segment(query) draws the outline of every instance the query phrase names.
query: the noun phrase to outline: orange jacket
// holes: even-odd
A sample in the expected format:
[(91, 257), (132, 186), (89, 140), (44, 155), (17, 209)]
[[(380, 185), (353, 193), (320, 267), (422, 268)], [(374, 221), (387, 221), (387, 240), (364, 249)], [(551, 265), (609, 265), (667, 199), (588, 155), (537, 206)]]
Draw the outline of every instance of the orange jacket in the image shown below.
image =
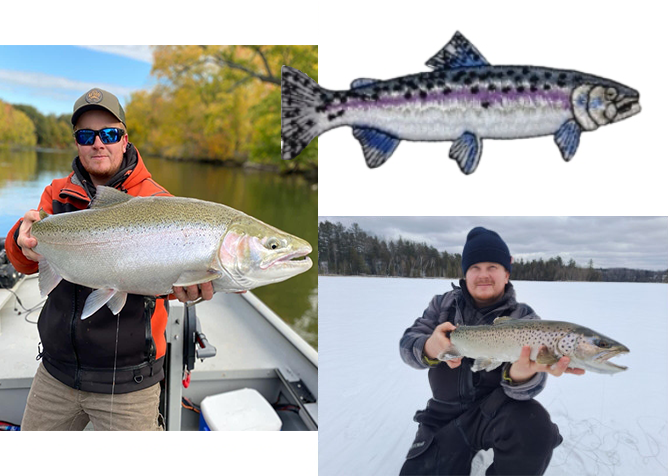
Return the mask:
[[(88, 319), (82, 321), (80, 317), (85, 300), (92, 290), (63, 280), (51, 293), (40, 315), (38, 326), (43, 347), (42, 357), (45, 366), (54, 377), (73, 388), (100, 393), (111, 393), (112, 376), (110, 371), (114, 366), (116, 320), (105, 306)], [(123, 370), (115, 375), (115, 393), (125, 393), (145, 388), (164, 378), (162, 366), (166, 349), (165, 333), (167, 318), (166, 300), (129, 294), (127, 304), (121, 312), (116, 367)], [(50, 215), (85, 209), (90, 205), (94, 189), (89, 176), (82, 168), (77, 157), (73, 163), (73, 172), (65, 178), (57, 179), (45, 188), (38, 207)], [(134, 196), (172, 195), (152, 179), (135, 147), (129, 143), (120, 172), (106, 184)], [(21, 220), (8, 233), (5, 245), (8, 258), (19, 272), (29, 275), (38, 271), (38, 263), (27, 259), (23, 254), (16, 241)], [(114, 325), (108, 324), (112, 318)]]

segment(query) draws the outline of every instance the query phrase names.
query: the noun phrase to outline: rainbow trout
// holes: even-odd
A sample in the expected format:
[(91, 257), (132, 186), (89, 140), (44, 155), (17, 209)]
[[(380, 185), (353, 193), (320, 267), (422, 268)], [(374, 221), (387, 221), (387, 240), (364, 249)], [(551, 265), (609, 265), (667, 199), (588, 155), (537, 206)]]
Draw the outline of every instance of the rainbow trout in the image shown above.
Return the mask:
[(350, 90), (338, 91), (324, 89), (301, 71), (287, 66), (282, 67), (282, 157), (287, 160), (296, 157), (312, 139), (333, 128), (351, 125), (354, 137), (360, 142), (368, 167), (375, 168), (386, 162), (402, 141), (453, 141), (449, 155), (466, 175), (474, 172), (479, 163), (482, 151), (482, 139), (512, 139), (553, 136), (564, 160), (568, 161), (576, 154), (582, 131), (593, 131), (604, 125), (618, 122), (640, 112), (639, 93), (634, 89), (610, 80), (581, 72), (533, 66), (509, 66), (491, 65), (465, 37), (457, 32), (447, 45), (425, 64), (434, 70), (387, 80), (369, 79), (355, 79)]
[(237, 292), (284, 280), (311, 269), (312, 263), (307, 256), (312, 250), (310, 243), (281, 231), (239, 211), (220, 204), (182, 197), (133, 197), (109, 187), (99, 186), (90, 209), (48, 216), (41, 210), (42, 219), (32, 225), (32, 233), (39, 243), (34, 250), (44, 257), (39, 263), (39, 285), (42, 296), (48, 295), (62, 279), (96, 289), (88, 298), (83, 309), (82, 319), (87, 318), (106, 304), (113, 314), (118, 314), (125, 305), (127, 294), (162, 295), (171, 293), (174, 286), (187, 286), (211, 281), (216, 292)]
[(617, 355), (628, 353), (629, 349), (620, 343), (588, 328), (579, 325), (561, 321), (531, 320), (520, 320), (507, 317), (501, 317), (494, 320), (493, 326), (460, 326), (450, 333), (450, 340), (453, 347), (439, 355), (437, 359), (445, 361), (461, 357), (475, 358), (472, 371), (493, 370), (505, 362), (514, 362), (518, 360), (523, 346), (532, 346), (530, 359), (542, 364), (552, 365), (564, 356), (571, 358), (569, 367), (583, 369), (601, 373), (610, 374), (626, 370), (627, 367), (617, 365), (607, 360)]

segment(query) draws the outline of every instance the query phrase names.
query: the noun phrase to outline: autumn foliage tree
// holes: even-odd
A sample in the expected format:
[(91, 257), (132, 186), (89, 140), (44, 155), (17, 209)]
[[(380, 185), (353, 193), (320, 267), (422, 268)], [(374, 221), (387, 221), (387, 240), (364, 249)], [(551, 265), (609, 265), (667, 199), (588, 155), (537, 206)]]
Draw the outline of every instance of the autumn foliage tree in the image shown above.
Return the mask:
[(0, 101), (0, 144), (16, 145), (23, 146), (36, 146), (36, 141), (35, 126), (28, 116), (23, 112), (16, 109), (7, 103)]
[(297, 67), (317, 80), (317, 46), (159, 46), (154, 48), (154, 63), (152, 72), (159, 84), (151, 91), (141, 91), (133, 94), (126, 108), (130, 137), (143, 152), (173, 158), (272, 164), (285, 171), (298, 167), (302, 170), (317, 167), (317, 148), (316, 144), (294, 161), (286, 163), (280, 157), (280, 68), (284, 63)]

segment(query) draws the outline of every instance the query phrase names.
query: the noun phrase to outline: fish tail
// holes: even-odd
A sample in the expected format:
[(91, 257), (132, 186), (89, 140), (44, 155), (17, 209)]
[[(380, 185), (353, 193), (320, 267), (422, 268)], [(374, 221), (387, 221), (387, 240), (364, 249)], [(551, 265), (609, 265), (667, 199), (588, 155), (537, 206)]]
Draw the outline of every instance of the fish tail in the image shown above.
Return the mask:
[(292, 159), (301, 153), (308, 144), (323, 131), (320, 127), (318, 109), (323, 104), (319, 96), (327, 90), (320, 87), (317, 83), (304, 73), (294, 68), (285, 65), (282, 67), (281, 92), (282, 107), (281, 114), (281, 137), (283, 142), (282, 151), (282, 158), (287, 160)]

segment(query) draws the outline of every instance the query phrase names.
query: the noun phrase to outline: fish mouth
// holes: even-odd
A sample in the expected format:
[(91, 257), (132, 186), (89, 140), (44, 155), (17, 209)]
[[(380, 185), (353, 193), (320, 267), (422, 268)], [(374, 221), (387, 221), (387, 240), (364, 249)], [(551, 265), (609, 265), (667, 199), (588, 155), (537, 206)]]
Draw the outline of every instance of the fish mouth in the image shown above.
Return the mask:
[(594, 358), (594, 360), (599, 367), (607, 370), (611, 372), (616, 372), (623, 371), (628, 369), (628, 367), (619, 365), (608, 360), (612, 358), (621, 355), (629, 353), (629, 349), (624, 347), (619, 349), (610, 350), (601, 353)]
[(300, 249), (283, 255), (261, 266), (261, 269), (267, 269), (271, 267), (292, 268), (301, 269), (310, 269), (312, 265), (312, 260), (307, 255), (311, 253), (312, 249), (308, 248), (309, 249)]
[(606, 110), (606, 116), (613, 122), (617, 122), (637, 114), (642, 111), (639, 102), (639, 96), (630, 96), (622, 98), (617, 101)]

